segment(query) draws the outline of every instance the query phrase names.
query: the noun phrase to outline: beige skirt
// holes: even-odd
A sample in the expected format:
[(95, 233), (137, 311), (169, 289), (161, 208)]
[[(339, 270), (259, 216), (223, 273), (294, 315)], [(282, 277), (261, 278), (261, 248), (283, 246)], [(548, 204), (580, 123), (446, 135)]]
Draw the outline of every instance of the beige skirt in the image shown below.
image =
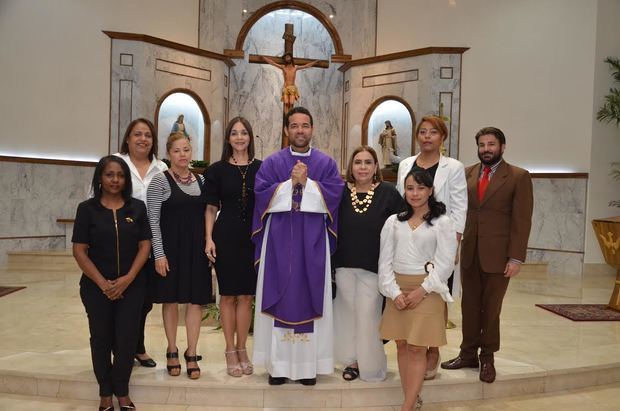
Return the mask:
[[(439, 294), (431, 293), (413, 309), (398, 310), (392, 299), (386, 298), (386, 305), (380, 325), (380, 336), (386, 340), (406, 340), (410, 345), (433, 347), (442, 346), (447, 344), (445, 328), (445, 303)], [(426, 274), (418, 275), (406, 275), (395, 273), (396, 282), (405, 294), (419, 287), (426, 278)]]

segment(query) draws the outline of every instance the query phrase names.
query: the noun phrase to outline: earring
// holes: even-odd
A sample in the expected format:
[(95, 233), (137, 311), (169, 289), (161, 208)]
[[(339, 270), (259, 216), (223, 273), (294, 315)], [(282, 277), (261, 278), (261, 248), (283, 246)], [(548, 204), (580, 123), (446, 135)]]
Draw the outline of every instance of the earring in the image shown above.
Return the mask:
[(100, 182), (98, 186), (99, 191), (101, 191), (101, 188), (102, 186)]

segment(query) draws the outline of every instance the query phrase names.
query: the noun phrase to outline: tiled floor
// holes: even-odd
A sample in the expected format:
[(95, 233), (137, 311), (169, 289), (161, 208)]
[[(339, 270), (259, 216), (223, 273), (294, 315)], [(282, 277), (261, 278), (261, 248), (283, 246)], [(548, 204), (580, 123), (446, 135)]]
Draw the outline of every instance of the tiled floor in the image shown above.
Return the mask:
[[(620, 381), (620, 322), (575, 323), (535, 307), (535, 303), (583, 302), (605, 303), (609, 296), (614, 277), (608, 272), (585, 277), (580, 297), (548, 296), (517, 291), (524, 288), (515, 283), (506, 296), (502, 316), (502, 348), (496, 357), (498, 381), (491, 385), (479, 383), (476, 370), (441, 371), (437, 379), (426, 385), (424, 410), (463, 410), (476, 409), (541, 410), (562, 404), (562, 410), (584, 408), (591, 410), (620, 409), (620, 386), (614, 385), (560, 393), (562, 390), (582, 386), (586, 380), (593, 385)], [(73, 269), (47, 271), (43, 267), (33, 270), (16, 270), (0, 269), (0, 285), (27, 285), (26, 289), (0, 298), (0, 410), (71, 409), (92, 409), (96, 395), (92, 388), (94, 379), (90, 362), (87, 321), (78, 293), (79, 273)], [(184, 377), (172, 378), (165, 374), (164, 352), (165, 342), (160, 310), (156, 307), (149, 317), (147, 325), (147, 348), (159, 364), (156, 369), (135, 368), (132, 378), (133, 398), (142, 410), (220, 410), (181, 405), (147, 405), (146, 402), (164, 404), (168, 401), (174, 403), (202, 404), (200, 398), (210, 387), (209, 400), (219, 397), (220, 404), (240, 406), (235, 410), (255, 410), (264, 408), (241, 408), (259, 402), (263, 407), (287, 401), (287, 395), (299, 395), (299, 385), (288, 385), (277, 391), (268, 390), (264, 370), (258, 369), (255, 375), (236, 379), (226, 375), (222, 333), (210, 327), (203, 327), (198, 350), (206, 359), (202, 362), (203, 376), (197, 383)], [(388, 344), (389, 377), (383, 384), (368, 384), (359, 381), (344, 383), (337, 370), (332, 376), (321, 376), (315, 389), (303, 392), (302, 406), (349, 407), (368, 411), (391, 410), (400, 396), (393, 344)], [(441, 350), (444, 360), (456, 355), (461, 336), (459, 327), (448, 331), (448, 345)], [(460, 310), (453, 305), (449, 317), (460, 327)], [(185, 347), (184, 330), (180, 328), (178, 345), (181, 350)], [(234, 395), (239, 390), (255, 389), (250, 396)], [(556, 392), (537, 396), (518, 397), (523, 393)], [(33, 387), (21, 377), (38, 377)], [(376, 408), (362, 408), (372, 404), (389, 406)], [(290, 402), (288, 411), (300, 403)], [(488, 398), (470, 403), (463, 400)], [(48, 399), (44, 396), (76, 399)], [(454, 398), (459, 403), (445, 402)]]
[[(545, 394), (515, 397), (505, 399), (470, 401), (465, 401), (424, 405), (423, 411), (473, 411), (477, 410), (496, 411), (547, 411), (555, 409), (566, 411), (617, 411), (620, 406), (620, 384), (613, 384), (582, 389)], [(55, 399), (7, 394), (2, 394), (0, 398), (0, 411), (59, 411), (63, 410), (84, 411), (94, 410), (99, 403), (95, 401), (86, 401)], [(330, 411), (341, 410), (337, 408), (268, 408), (210, 407), (192, 406), (139, 404), (140, 411), (278, 411), (282, 410), (291, 411)], [(361, 411), (400, 411), (400, 406), (387, 406), (385, 407), (372, 407), (354, 408)]]

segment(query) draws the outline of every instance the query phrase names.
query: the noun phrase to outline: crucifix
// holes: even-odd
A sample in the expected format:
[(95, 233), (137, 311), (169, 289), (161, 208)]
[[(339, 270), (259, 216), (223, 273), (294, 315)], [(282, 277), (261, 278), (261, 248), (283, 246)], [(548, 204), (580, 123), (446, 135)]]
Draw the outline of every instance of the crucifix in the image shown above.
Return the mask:
[[(281, 100), (283, 103), (283, 113), (286, 114), (300, 97), (299, 92), (295, 83), (297, 71), (312, 67), (325, 68), (329, 68), (329, 62), (326, 60), (316, 60), (297, 58), (293, 58), (293, 47), (296, 37), (293, 33), (294, 25), (286, 23), (285, 26), (285, 31), (282, 37), (284, 40), (284, 53), (282, 57), (257, 55), (251, 54), (249, 57), (249, 63), (269, 64), (281, 70), (284, 78), (284, 85), (282, 91)], [(281, 147), (285, 147), (289, 144), (283, 130)], [(301, 64), (296, 66), (296, 62)]]

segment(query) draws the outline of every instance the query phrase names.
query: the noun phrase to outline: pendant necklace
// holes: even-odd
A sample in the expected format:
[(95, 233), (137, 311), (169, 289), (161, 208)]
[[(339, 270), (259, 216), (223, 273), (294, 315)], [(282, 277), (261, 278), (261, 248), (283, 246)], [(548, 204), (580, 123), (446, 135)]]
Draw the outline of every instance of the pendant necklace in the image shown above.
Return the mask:
[(241, 217), (245, 222), (247, 213), (248, 199), (248, 195), (246, 181), (246, 176), (249, 170), (250, 165), (253, 163), (254, 159), (252, 158), (246, 165), (242, 166), (237, 164), (237, 160), (232, 155), (231, 158), (234, 164), (239, 171), (241, 175), (242, 180), (241, 193), (240, 203), (241, 213)]

